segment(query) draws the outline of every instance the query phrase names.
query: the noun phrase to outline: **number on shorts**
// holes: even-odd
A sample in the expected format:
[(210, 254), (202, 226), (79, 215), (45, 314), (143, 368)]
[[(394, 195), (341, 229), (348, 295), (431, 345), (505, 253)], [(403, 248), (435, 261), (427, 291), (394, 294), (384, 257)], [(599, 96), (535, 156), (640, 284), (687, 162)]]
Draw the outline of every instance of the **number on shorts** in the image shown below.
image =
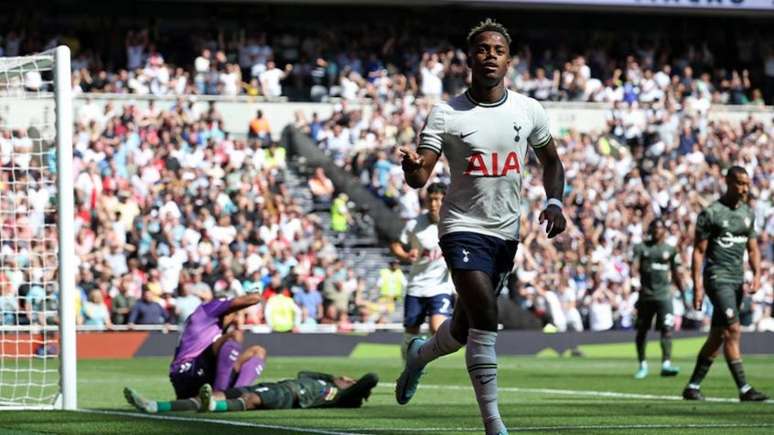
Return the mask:
[(450, 300), (449, 298), (445, 298), (443, 301), (443, 303), (441, 309), (438, 311), (443, 314), (448, 314), (450, 310)]

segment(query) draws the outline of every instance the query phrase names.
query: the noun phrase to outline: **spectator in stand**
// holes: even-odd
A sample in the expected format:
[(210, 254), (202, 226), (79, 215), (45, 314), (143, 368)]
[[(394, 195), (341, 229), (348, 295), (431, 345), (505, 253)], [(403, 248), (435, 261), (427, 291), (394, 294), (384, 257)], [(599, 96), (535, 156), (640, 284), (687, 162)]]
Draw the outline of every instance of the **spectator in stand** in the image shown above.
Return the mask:
[(196, 309), (202, 302), (201, 298), (194, 293), (193, 288), (193, 284), (189, 282), (181, 284), (178, 294), (178, 296), (175, 300), (175, 317), (179, 325), (184, 324), (186, 320)]
[(126, 272), (120, 279), (117, 286), (111, 292), (111, 320), (113, 324), (119, 325), (123, 325), (127, 323), (130, 311), (135, 302), (135, 298), (130, 295), (130, 289), (132, 285), (132, 278), (130, 274)]
[(282, 96), (282, 87), (280, 82), (286, 78), (289, 73), (293, 70), (293, 66), (291, 64), (287, 64), (284, 70), (277, 68), (274, 61), (271, 60), (266, 63), (266, 70), (259, 74), (259, 79), (263, 95), (270, 98), (276, 98)]
[(387, 309), (387, 315), (392, 314), (395, 310), (396, 303), (403, 297), (403, 292), (406, 285), (407, 281), (401, 269), (398, 261), (393, 259), (389, 262), (389, 267), (382, 268), (379, 272), (379, 278), (377, 285), (379, 288), (380, 304)]
[(323, 209), (330, 209), (335, 188), (332, 182), (326, 175), (322, 167), (316, 167), (313, 174), (308, 181), (308, 186), (311, 192), (313, 201), (316, 208)]
[(81, 312), (77, 319), (79, 324), (88, 326), (92, 326), (112, 328), (113, 326), (108, 308), (103, 299), (103, 295), (101, 291), (96, 288), (89, 293), (88, 300), (83, 303)]
[(340, 326), (349, 324), (349, 305), (352, 298), (352, 294), (347, 289), (343, 281), (330, 277), (325, 283), (323, 292), (324, 302), (324, 314), (321, 323), (332, 324), (337, 324)]
[(271, 141), (271, 129), (268, 121), (261, 110), (257, 110), (256, 117), (250, 121), (248, 132), (248, 139), (257, 139), (262, 144), (269, 144)]
[(266, 302), (265, 313), (267, 325), (275, 332), (297, 332), (302, 318), (301, 310), (289, 295), (289, 291), (284, 289)]
[(301, 310), (302, 314), (301, 324), (315, 324), (320, 321), (323, 312), (322, 297), (317, 289), (315, 282), (312, 278), (308, 278), (301, 287), (298, 287), (293, 296), (294, 300)]
[(151, 290), (146, 286), (143, 290), (142, 299), (138, 300), (133, 306), (129, 314), (128, 320), (128, 324), (130, 328), (136, 325), (160, 325), (168, 323), (169, 317), (167, 311), (157, 302), (157, 298)]
[(353, 221), (353, 218), (350, 212), (348, 203), (349, 199), (348, 195), (344, 193), (340, 193), (332, 203), (331, 206), (331, 229), (335, 232), (341, 234), (347, 233)]

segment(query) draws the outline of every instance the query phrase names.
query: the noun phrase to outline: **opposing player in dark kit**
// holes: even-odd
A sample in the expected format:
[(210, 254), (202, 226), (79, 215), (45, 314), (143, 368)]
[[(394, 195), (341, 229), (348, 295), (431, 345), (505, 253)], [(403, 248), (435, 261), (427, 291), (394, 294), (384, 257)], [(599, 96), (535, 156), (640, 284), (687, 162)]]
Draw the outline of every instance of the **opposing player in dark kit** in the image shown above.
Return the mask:
[(250, 386), (229, 388), (223, 392), (225, 398), (221, 400), (214, 397), (213, 390), (209, 384), (203, 384), (197, 396), (186, 399), (180, 399), (168, 402), (149, 400), (136, 393), (127, 397), (128, 402), (140, 411), (147, 413), (154, 413), (176, 410), (211, 412), (241, 411), (266, 409), (319, 408), (359, 408), (370, 396), (372, 390), (378, 383), (378, 375), (369, 373), (356, 380), (348, 377), (316, 372), (299, 372), (296, 378), (258, 384)]
[(640, 281), (639, 297), (637, 301), (636, 345), (639, 364), (638, 370), (633, 377), (643, 380), (649, 373), (645, 354), (647, 333), (653, 323), (654, 317), (656, 321), (655, 328), (661, 333), (661, 343), (662, 359), (661, 376), (676, 376), (680, 369), (671, 365), (672, 331), (674, 323), (673, 296), (670, 281), (678, 288), (682, 300), (684, 301), (684, 289), (679, 270), (680, 258), (676, 249), (666, 243), (666, 228), (663, 221), (656, 219), (648, 227), (648, 240), (634, 247), (633, 275), (639, 275)]
[(724, 195), (704, 209), (697, 218), (692, 263), (692, 275), (694, 283), (694, 309), (701, 310), (705, 290), (713, 306), (712, 324), (708, 337), (699, 353), (693, 373), (683, 393), (683, 398), (687, 400), (704, 400), (699, 386), (722, 348), (727, 363), (738, 389), (740, 401), (765, 401), (768, 396), (752, 388), (747, 382), (742, 363), (740, 348), (741, 332), (739, 318), (739, 309), (743, 295), (744, 268), (743, 261), (746, 249), (753, 274), (751, 291), (756, 292), (760, 287), (761, 274), (760, 265), (760, 253), (754, 228), (754, 211), (747, 205), (751, 181), (745, 169), (737, 165), (728, 169), (725, 179), (727, 189)]

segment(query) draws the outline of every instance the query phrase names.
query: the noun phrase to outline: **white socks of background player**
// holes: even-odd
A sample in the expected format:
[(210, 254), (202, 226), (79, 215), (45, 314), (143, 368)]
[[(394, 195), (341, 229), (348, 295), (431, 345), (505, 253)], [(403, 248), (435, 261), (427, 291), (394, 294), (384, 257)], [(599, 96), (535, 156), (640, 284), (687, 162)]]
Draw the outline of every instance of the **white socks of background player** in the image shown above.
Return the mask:
[(464, 344), (458, 342), (451, 334), (451, 319), (446, 319), (441, 325), (436, 333), (421, 346), (418, 352), (418, 356), (416, 363), (423, 367), (428, 363), (442, 356), (450, 354), (455, 352), (461, 348)]
[(467, 369), (474, 389), (487, 434), (496, 434), (506, 429), (503, 423), (499, 412), (497, 398), (497, 363), (495, 347), (497, 332), (476, 329), (470, 328), (468, 336), (466, 354)]

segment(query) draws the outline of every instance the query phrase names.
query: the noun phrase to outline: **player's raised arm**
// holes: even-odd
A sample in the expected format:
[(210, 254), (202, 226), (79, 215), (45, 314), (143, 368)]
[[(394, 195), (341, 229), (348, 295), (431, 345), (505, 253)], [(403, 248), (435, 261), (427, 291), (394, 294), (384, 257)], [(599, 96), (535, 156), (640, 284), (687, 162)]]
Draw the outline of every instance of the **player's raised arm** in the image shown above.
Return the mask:
[(415, 151), (409, 147), (402, 147), (398, 150), (402, 153), (402, 165), (405, 179), (408, 185), (416, 189), (424, 187), (433, 171), (438, 158), (439, 154), (427, 148), (421, 148)]
[(562, 211), (562, 201), (565, 183), (564, 168), (557, 152), (556, 146), (553, 138), (550, 138), (546, 144), (540, 147), (534, 147), (535, 152), (543, 167), (543, 173), (542, 180), (546, 192), (547, 200), (546, 207), (541, 213), (539, 219), (540, 223), (547, 222), (546, 232), (549, 238), (552, 238), (564, 231), (566, 227), (566, 221)]
[(427, 182), (432, 173), (439, 156), (441, 154), (443, 142), (442, 136), (445, 132), (446, 124), (444, 109), (439, 103), (432, 108), (425, 124), (420, 133), (419, 142), (416, 150), (406, 146), (399, 149), (402, 155), (402, 166), (407, 184), (413, 188), (422, 188)]
[(233, 299), (227, 311), (227, 314), (233, 313), (239, 311), (243, 309), (259, 303), (262, 299), (261, 295), (257, 293), (253, 293), (240, 296)]

